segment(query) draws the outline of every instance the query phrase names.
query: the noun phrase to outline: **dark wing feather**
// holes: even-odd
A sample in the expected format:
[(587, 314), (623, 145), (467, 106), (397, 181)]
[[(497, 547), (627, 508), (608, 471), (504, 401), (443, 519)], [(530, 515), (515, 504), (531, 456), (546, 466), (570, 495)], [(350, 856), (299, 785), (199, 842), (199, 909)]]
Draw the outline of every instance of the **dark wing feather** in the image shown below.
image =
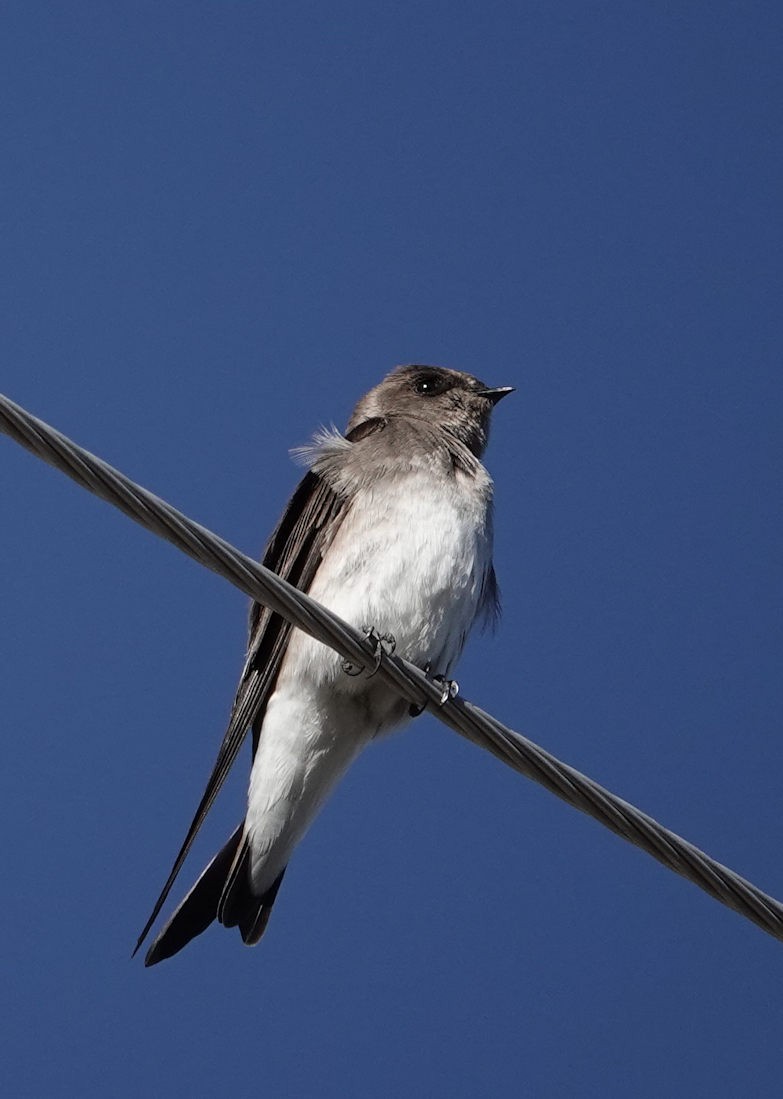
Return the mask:
[(196, 881), (152, 944), (145, 958), (145, 966), (151, 966), (176, 954), (193, 938), (205, 930), (212, 923), (228, 872), (243, 834), (244, 821), (236, 829), (226, 844), (213, 858)]
[(491, 564), (483, 581), (477, 617), (481, 624), (493, 631), (496, 627), (501, 613), (501, 605), (500, 590), (495, 571)]
[[(248, 729), (252, 724), (256, 743), (268, 700), (273, 691), (292, 626), (281, 616), (254, 602), (251, 612), (251, 632), (247, 660), (236, 694), (228, 725), (204, 793), (170, 873), (134, 949), (134, 955), (144, 940), (161, 909), (201, 826), (238, 754)], [(263, 565), (306, 592), (347, 510), (347, 503), (322, 477), (311, 471), (301, 481), (269, 542), (262, 561)]]

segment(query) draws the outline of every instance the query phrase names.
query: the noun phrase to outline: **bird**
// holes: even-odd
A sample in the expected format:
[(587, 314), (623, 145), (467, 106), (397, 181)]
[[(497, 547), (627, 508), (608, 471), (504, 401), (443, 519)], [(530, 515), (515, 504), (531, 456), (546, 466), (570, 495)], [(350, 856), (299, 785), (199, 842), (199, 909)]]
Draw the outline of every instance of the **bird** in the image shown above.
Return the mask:
[[(499, 613), (499, 592), (493, 564), (493, 483), (481, 460), (487, 445), (492, 409), (513, 387), (489, 387), (470, 374), (438, 366), (410, 365), (396, 368), (359, 400), (344, 432), (322, 429), (294, 455), (308, 467), (268, 542), (261, 562), (337, 615), (424, 670), (447, 681), (473, 625), (494, 623)], [(248, 732), (252, 730), (252, 760), (245, 816), (221, 850), (214, 856), (150, 946), (144, 961), (148, 967), (176, 954), (215, 920), (227, 927), (238, 927), (244, 944), (255, 945), (263, 935), (290, 858), (335, 785), (359, 753), (375, 739), (405, 724), (416, 711), (383, 682), (358, 673), (329, 647), (294, 628), (278, 614), (255, 602), (251, 607), (247, 654), (228, 724), (210, 779), (175, 863), (133, 952), (137, 953), (156, 920), (195, 838)]]

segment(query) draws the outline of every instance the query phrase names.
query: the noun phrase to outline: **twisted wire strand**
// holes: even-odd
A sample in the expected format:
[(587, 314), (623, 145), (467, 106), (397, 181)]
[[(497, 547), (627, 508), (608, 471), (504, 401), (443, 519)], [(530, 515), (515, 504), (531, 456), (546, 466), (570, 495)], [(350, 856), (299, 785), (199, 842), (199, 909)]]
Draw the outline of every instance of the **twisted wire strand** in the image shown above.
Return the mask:
[(450, 728), (644, 851), (774, 937), (783, 940), (783, 904), (627, 802), (461, 697), (443, 699), (442, 686), (427, 678), (423, 671), (396, 655), (376, 652), (368, 638), (306, 595), (214, 534), (0, 394), (0, 430), (36, 455), (206, 567), (224, 577), (251, 598), (271, 608), (299, 628), (330, 647), (356, 666), (373, 667), (379, 661), (377, 675), (418, 708), (429, 702), (432, 712)]

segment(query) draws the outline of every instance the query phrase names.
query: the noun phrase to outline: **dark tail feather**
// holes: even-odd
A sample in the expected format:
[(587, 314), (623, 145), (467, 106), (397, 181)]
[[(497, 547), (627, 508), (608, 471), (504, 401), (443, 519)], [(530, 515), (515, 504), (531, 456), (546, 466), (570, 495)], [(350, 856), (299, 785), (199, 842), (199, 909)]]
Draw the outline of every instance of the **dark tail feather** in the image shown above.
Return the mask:
[(179, 952), (190, 940), (204, 931), (217, 916), (218, 906), (243, 833), (243, 824), (240, 824), (226, 844), (207, 866), (152, 944), (145, 958), (145, 966), (151, 966)]
[(249, 869), (249, 845), (245, 842), (236, 854), (233, 864), (229, 871), (217, 911), (218, 918), (225, 927), (239, 926), (244, 944), (253, 946), (260, 940), (266, 928), (272, 907), (285, 873), (285, 866), (271, 886), (260, 897), (251, 893)]

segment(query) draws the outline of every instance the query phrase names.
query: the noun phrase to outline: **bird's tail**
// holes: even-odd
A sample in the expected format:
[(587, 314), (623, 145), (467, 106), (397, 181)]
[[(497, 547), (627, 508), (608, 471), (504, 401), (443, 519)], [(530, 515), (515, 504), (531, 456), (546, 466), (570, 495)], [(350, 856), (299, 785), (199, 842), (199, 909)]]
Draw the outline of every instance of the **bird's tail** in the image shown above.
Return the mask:
[(248, 870), (248, 843), (242, 843), (244, 827), (241, 823), (225, 845), (207, 866), (152, 944), (145, 958), (145, 966), (151, 966), (177, 953), (195, 937), (201, 933), (217, 918), (227, 926), (239, 926), (244, 942), (251, 945), (259, 940), (266, 926), (273, 903), (283, 877), (284, 869), (270, 888), (261, 897), (251, 894)]
[(258, 897), (251, 892), (249, 866), (249, 845), (246, 837), (237, 851), (218, 904), (217, 917), (225, 927), (239, 926), (244, 944), (253, 946), (259, 941), (266, 928), (274, 901), (281, 884), (286, 867), (280, 872), (270, 887)]

